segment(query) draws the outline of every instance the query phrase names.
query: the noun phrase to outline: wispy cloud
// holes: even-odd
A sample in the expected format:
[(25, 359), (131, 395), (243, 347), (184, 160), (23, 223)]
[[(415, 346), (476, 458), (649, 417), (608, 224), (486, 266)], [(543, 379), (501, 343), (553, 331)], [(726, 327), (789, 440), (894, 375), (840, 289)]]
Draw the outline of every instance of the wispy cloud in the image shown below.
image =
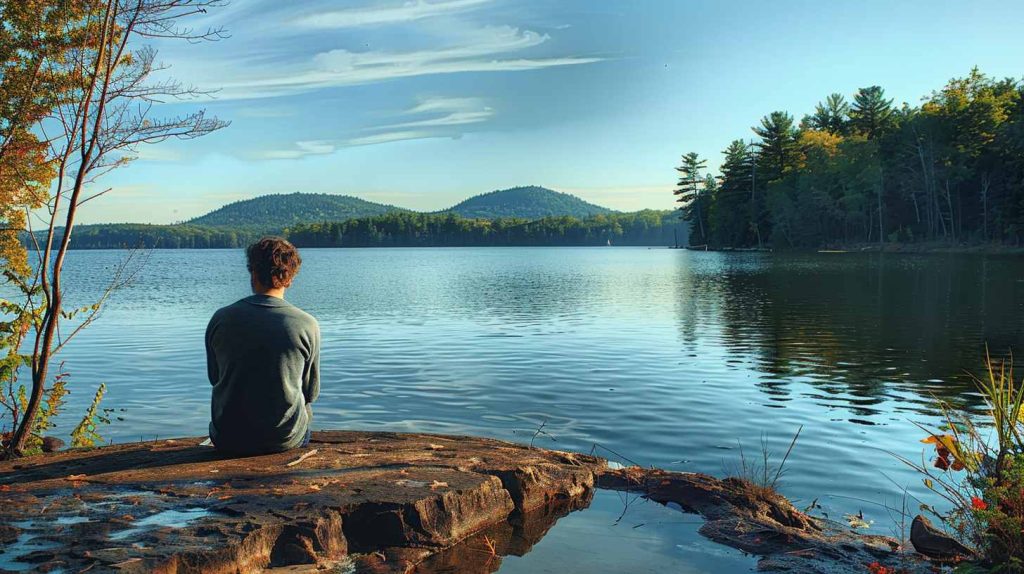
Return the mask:
[(452, 137), (436, 132), (421, 130), (404, 130), (400, 131), (394, 131), (353, 138), (346, 141), (344, 145), (351, 147), (373, 145), (402, 141), (443, 137)]
[(266, 150), (258, 154), (258, 158), (275, 160), (298, 159), (312, 155), (324, 155), (332, 153), (341, 148), (375, 145), (411, 140), (435, 138), (457, 138), (463, 136), (457, 127), (484, 122), (494, 116), (494, 110), (480, 98), (435, 96), (422, 99), (417, 104), (401, 113), (401, 117), (417, 117), (422, 118), (365, 129), (364, 134), (337, 141), (320, 140), (295, 142), (294, 148)]
[(311, 155), (324, 155), (332, 153), (336, 150), (336, 145), (332, 142), (320, 140), (315, 140), (311, 141), (299, 141), (294, 143), (294, 148), (286, 149), (266, 150), (259, 154), (260, 159), (296, 159)]
[(474, 72), (500, 72), (519, 71), (599, 62), (602, 58), (586, 57), (566, 57), (502, 59), (501, 56), (539, 46), (550, 38), (546, 35), (507, 26), (480, 28), (464, 35), (458, 45), (431, 49), (402, 52), (331, 50), (316, 54), (308, 64), (290, 67), (278, 66), (272, 70), (261, 70), (249, 78), (226, 84), (218, 95), (218, 99), (271, 97), (297, 94), (325, 88), (356, 85), (417, 76)]
[(411, 128), (459, 126), (484, 122), (494, 116), (495, 112), (491, 107), (486, 105), (482, 99), (470, 97), (432, 97), (424, 99), (417, 105), (407, 111), (405, 115), (420, 116), (428, 115), (433, 117), (402, 122), (381, 127), (381, 129)]
[(346, 28), (411, 22), (436, 16), (467, 11), (488, 3), (493, 0), (441, 0), (434, 2), (415, 0), (401, 4), (364, 8), (346, 9), (306, 15), (296, 21), (296, 25), (314, 28)]

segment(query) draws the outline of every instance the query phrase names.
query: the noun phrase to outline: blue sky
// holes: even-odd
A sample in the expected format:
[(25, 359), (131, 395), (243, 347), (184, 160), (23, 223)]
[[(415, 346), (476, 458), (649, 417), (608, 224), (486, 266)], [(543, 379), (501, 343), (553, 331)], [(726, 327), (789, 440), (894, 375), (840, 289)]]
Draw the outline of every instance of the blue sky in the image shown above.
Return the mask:
[(672, 207), (673, 170), (683, 152), (696, 151), (717, 167), (723, 149), (732, 139), (753, 137), (749, 128), (771, 110), (788, 110), (799, 118), (832, 91), (852, 94), (858, 87), (879, 84), (898, 102), (918, 103), (923, 96), (976, 65), (994, 76), (1024, 77), (1024, 2), (1017, 0), (555, 0), (382, 0), (324, 1), (236, 0), (192, 25), (226, 25), (232, 37), (210, 44), (163, 43), (156, 46), (176, 79), (219, 92), (205, 101), (160, 106), (156, 111), (166, 115), (201, 106), (232, 125), (199, 141), (163, 143), (141, 149), (138, 161), (98, 182), (114, 191), (82, 212), (82, 222), (174, 222), (198, 216), (225, 203), (269, 193), (314, 192), (348, 194), (420, 210), (439, 210), (473, 194), (519, 185), (544, 185), (619, 210)]

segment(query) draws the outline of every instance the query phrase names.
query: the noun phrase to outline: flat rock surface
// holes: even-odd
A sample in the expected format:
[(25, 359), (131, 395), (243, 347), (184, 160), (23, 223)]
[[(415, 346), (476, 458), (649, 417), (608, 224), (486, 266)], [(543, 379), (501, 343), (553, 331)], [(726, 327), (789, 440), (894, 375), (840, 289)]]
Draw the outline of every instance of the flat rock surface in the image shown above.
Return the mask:
[(227, 458), (195, 437), (67, 451), (0, 463), (0, 572), (138, 572), (183, 573), (303, 572), (488, 574), (499, 569), (502, 556), (526, 554), (564, 514), (589, 505), (596, 487), (629, 491), (703, 516), (702, 535), (760, 557), (761, 570), (830, 573), (862, 573), (872, 561), (913, 573), (928, 571), (929, 565), (910, 555), (892, 538), (865, 535), (802, 513), (780, 495), (741, 480), (633, 467), (610, 469), (604, 459), (475, 437), (341, 431), (314, 432), (309, 447), (270, 455)]
[(474, 437), (331, 431), (314, 433), (309, 448), (262, 456), (226, 458), (194, 437), (71, 451), (0, 463), (0, 571), (241, 572), (343, 563), (349, 571), (405, 572), (429, 559), (449, 571), (487, 571), (451, 569), (462, 562), (485, 563), (487, 557), (451, 550), (461, 541), (480, 535), (499, 552), (510, 552), (541, 537), (557, 518), (588, 503), (593, 492), (595, 471), (606, 466), (602, 459)]

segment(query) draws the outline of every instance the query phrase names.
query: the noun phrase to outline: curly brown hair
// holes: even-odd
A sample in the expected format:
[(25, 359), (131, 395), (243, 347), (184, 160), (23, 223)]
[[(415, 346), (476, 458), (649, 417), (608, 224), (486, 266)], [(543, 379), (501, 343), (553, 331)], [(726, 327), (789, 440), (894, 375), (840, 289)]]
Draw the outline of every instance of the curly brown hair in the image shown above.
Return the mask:
[(283, 238), (272, 236), (266, 236), (251, 244), (246, 251), (248, 269), (264, 288), (283, 288), (290, 287), (293, 279), (298, 272), (302, 261), (297, 249), (289, 242)]

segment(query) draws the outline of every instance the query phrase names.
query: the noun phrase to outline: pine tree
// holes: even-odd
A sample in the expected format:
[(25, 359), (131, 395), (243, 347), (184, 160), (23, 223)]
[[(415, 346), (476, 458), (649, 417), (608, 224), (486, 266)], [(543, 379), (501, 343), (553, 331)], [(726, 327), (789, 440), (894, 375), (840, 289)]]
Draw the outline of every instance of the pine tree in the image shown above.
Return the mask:
[(804, 122), (809, 127), (816, 130), (828, 132), (835, 135), (844, 135), (848, 128), (849, 116), (851, 109), (843, 94), (833, 93), (827, 97), (825, 102), (817, 104), (814, 114), (805, 118)]
[(786, 112), (776, 111), (762, 118), (760, 127), (752, 127), (753, 132), (760, 137), (762, 141), (756, 144), (758, 149), (758, 176), (766, 184), (782, 177), (788, 172), (796, 168), (798, 164), (799, 152), (796, 139), (797, 133), (792, 116)]
[(893, 100), (885, 100), (884, 91), (879, 85), (865, 88), (861, 88), (855, 96), (853, 105), (849, 113), (850, 117), (850, 123), (854, 130), (870, 139), (874, 139), (880, 136), (893, 127), (894, 121), (894, 110), (892, 106)]
[(706, 180), (702, 172), (706, 167), (706, 160), (700, 159), (698, 154), (692, 152), (682, 156), (682, 165), (675, 170), (681, 174), (674, 193), (680, 206), (681, 219), (691, 222), (691, 229), (695, 229), (700, 235), (690, 234), (690, 242), (694, 245), (708, 244), (707, 226), (707, 207)]
[(756, 239), (753, 235), (752, 202), (752, 178), (755, 166), (748, 146), (743, 140), (734, 140), (723, 153), (725, 157), (720, 170), (719, 183), (712, 197), (709, 219), (711, 226), (711, 242), (716, 245), (731, 247), (749, 246), (756, 243)]

